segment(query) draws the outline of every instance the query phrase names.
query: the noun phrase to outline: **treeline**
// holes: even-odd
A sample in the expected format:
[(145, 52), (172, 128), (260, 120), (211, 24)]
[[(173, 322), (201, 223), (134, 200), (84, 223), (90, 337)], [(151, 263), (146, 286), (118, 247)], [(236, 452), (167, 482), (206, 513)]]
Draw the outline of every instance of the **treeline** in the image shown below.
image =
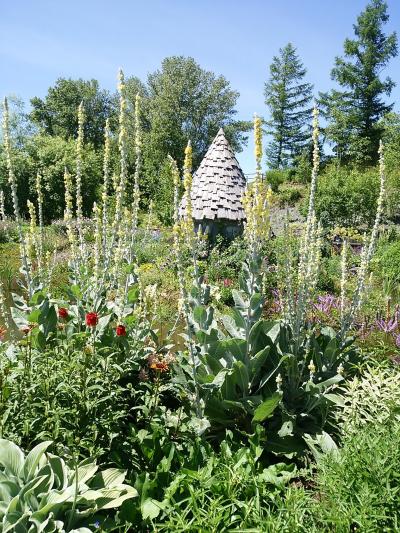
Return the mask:
[[(152, 199), (162, 220), (168, 223), (171, 217), (173, 186), (167, 161), (168, 153), (181, 165), (185, 146), (190, 138), (193, 147), (194, 157), (194, 167), (198, 164), (221, 125), (234, 149), (240, 151), (246, 139), (246, 133), (251, 127), (251, 123), (237, 120), (236, 103), (240, 93), (232, 89), (225, 77), (203, 69), (193, 58), (169, 57), (163, 60), (160, 69), (150, 74), (145, 82), (135, 77), (126, 78), (126, 92), (130, 130), (129, 175), (133, 178), (135, 161), (134, 144), (134, 110), (136, 95), (141, 95), (140, 122), (142, 133), (142, 164), (140, 182), (143, 207)], [(63, 176), (65, 166), (73, 173), (75, 166), (75, 142), (78, 126), (77, 106), (83, 101), (86, 116), (84, 125), (85, 146), (83, 180), (84, 211), (88, 216), (94, 200), (98, 195), (102, 178), (102, 165), (105, 121), (109, 116), (111, 129), (114, 134), (112, 152), (114, 159), (113, 169), (118, 173), (117, 141), (118, 119), (118, 95), (101, 88), (96, 80), (76, 80), (59, 78), (43, 99), (36, 97), (31, 99), (31, 112), (25, 115), (21, 102), (14, 102), (12, 119), (15, 144), (15, 165), (20, 189), (19, 194), (24, 206), (34, 188), (35, 176), (39, 172), (42, 176), (46, 191), (45, 212), (48, 220), (63, 216)], [(0, 153), (0, 184), (6, 185), (6, 173), (5, 162)]]
[[(383, 27), (389, 19), (387, 4), (382, 0), (371, 0), (354, 25), (354, 39), (345, 39), (343, 56), (337, 57), (330, 76), (338, 87), (326, 93), (319, 93), (315, 98), (326, 125), (323, 131), (325, 141), (329, 144), (336, 160), (341, 163), (352, 163), (361, 166), (377, 164), (379, 141), (383, 136), (385, 131), (384, 117), (393, 109), (393, 103), (385, 102), (385, 96), (389, 96), (395, 84), (393, 80), (387, 77), (382, 79), (382, 71), (398, 53), (396, 33), (384, 34)], [(311, 108), (313, 104), (313, 86), (305, 80), (307, 71), (298, 55), (295, 47), (289, 42), (273, 59), (270, 69), (270, 76), (265, 86), (265, 98), (271, 117), (267, 124), (267, 131), (272, 137), (267, 149), (268, 162), (271, 168), (286, 168), (298, 164), (299, 158), (308, 158), (311, 148)]]
[[(346, 166), (362, 169), (375, 165), (378, 157), (378, 145), (381, 138), (387, 141), (393, 154), (400, 151), (400, 118), (392, 112), (393, 104), (386, 101), (394, 85), (390, 78), (382, 78), (382, 71), (397, 53), (397, 38), (395, 34), (385, 34), (384, 27), (389, 17), (386, 3), (382, 0), (371, 0), (354, 24), (354, 39), (345, 39), (343, 56), (336, 58), (331, 74), (336, 87), (329, 92), (316, 94), (313, 85), (306, 80), (307, 71), (293, 44), (289, 43), (273, 58), (268, 79), (265, 84), (265, 100), (268, 119), (264, 122), (267, 139), (266, 157), (268, 168), (290, 173), (291, 177), (303, 182), (310, 175), (311, 147), (311, 109), (316, 99), (322, 118), (322, 144), (329, 147), (322, 159), (326, 169), (333, 159), (336, 168)], [(142, 165), (140, 175), (141, 200), (143, 209), (153, 200), (159, 219), (168, 224), (171, 220), (173, 187), (167, 160), (168, 153), (181, 165), (185, 145), (191, 139), (195, 169), (221, 125), (234, 149), (239, 152), (246, 142), (251, 122), (238, 120), (236, 106), (239, 95), (225, 77), (203, 69), (194, 59), (180, 56), (165, 58), (160, 67), (143, 81), (136, 77), (127, 77), (126, 84), (131, 145), (129, 151), (129, 173), (131, 187), (135, 170), (134, 135), (134, 110), (136, 95), (141, 96), (140, 121), (142, 132)], [(36, 174), (40, 172), (46, 190), (44, 211), (48, 221), (63, 216), (64, 192), (63, 176), (65, 167), (74, 174), (79, 103), (83, 102), (86, 114), (83, 177), (84, 213), (89, 216), (93, 202), (99, 195), (102, 178), (102, 167), (105, 121), (108, 116), (114, 136), (112, 142), (113, 170), (118, 175), (117, 139), (118, 121), (118, 95), (101, 88), (96, 80), (78, 80), (59, 78), (43, 98), (31, 98), (31, 111), (27, 115), (18, 99), (11, 101), (15, 167), (18, 180), (22, 209), (28, 199), (34, 200)], [(0, 147), (0, 188), (7, 189), (7, 176), (3, 152)]]

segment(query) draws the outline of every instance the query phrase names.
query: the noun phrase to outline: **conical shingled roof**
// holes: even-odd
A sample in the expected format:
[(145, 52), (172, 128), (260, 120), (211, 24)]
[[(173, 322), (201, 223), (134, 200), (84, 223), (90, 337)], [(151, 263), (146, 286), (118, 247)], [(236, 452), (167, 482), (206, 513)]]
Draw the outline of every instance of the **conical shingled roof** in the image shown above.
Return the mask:
[[(193, 176), (191, 197), (192, 201), (193, 219), (198, 220), (207, 219), (211, 220), (220, 219), (242, 222), (245, 218), (242, 201), (246, 185), (246, 179), (232, 150), (225, 136), (222, 127), (210, 146), (199, 167)], [(185, 207), (185, 199), (183, 197), (180, 208), (180, 214), (183, 215)]]

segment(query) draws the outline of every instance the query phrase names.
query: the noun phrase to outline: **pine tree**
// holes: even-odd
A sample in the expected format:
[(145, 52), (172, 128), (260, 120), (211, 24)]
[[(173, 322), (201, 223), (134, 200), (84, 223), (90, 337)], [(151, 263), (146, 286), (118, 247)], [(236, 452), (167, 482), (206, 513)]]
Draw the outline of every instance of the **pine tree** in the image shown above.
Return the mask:
[(397, 55), (397, 38), (395, 33), (386, 36), (381, 29), (388, 20), (387, 5), (384, 0), (371, 0), (364, 11), (360, 14), (354, 27), (355, 38), (344, 40), (344, 57), (337, 57), (330, 77), (346, 90), (337, 90), (319, 96), (329, 123), (326, 132), (328, 139), (332, 142), (334, 151), (339, 158), (345, 161), (355, 158), (359, 163), (372, 164), (377, 162), (379, 141), (382, 134), (382, 127), (378, 122), (394, 105), (384, 102), (383, 95), (390, 96), (394, 83), (389, 77), (381, 79), (380, 74), (391, 58)]
[(298, 56), (296, 49), (290, 42), (284, 48), (279, 50), (279, 55), (274, 57), (270, 69), (270, 77), (265, 86), (265, 102), (270, 111), (270, 119), (267, 123), (269, 132), (272, 136), (272, 140), (267, 147), (266, 152), (270, 168), (282, 168), (292, 165), (296, 157), (300, 155), (310, 140), (310, 130), (309, 125), (311, 117), (311, 109), (309, 105), (312, 99), (313, 85), (304, 81), (306, 70)]

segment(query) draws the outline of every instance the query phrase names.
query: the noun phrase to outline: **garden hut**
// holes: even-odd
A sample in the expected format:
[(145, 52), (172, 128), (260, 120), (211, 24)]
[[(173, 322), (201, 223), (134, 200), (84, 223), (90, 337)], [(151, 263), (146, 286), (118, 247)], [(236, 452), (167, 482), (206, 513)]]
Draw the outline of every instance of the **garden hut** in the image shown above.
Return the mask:
[[(210, 240), (214, 240), (216, 235), (220, 234), (228, 238), (232, 238), (240, 234), (243, 230), (243, 224), (245, 220), (245, 213), (243, 207), (242, 200), (246, 187), (246, 179), (232, 150), (225, 136), (223, 129), (221, 128), (210, 146), (199, 167), (193, 176), (191, 195), (192, 203), (192, 213), (196, 231), (200, 230), (209, 236)], [(185, 208), (185, 198), (183, 198), (180, 208), (180, 215), (183, 216)]]

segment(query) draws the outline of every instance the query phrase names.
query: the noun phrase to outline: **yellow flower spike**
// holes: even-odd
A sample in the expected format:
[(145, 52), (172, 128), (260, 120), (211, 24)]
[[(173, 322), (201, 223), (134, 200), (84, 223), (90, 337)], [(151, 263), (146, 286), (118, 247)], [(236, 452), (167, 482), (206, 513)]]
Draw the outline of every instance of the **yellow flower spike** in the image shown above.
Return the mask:
[(64, 175), (65, 197), (65, 206), (64, 219), (66, 223), (67, 229), (67, 236), (70, 244), (74, 264), (76, 260), (76, 239), (74, 231), (72, 226), (73, 214), (73, 207), (72, 184), (72, 179), (70, 174), (65, 167)]
[(29, 233), (27, 244), (27, 251), (29, 260), (32, 265), (34, 253), (34, 249), (37, 248), (37, 244), (36, 240), (37, 236), (36, 211), (34, 204), (28, 199), (27, 204), (30, 218)]
[(268, 238), (270, 229), (269, 214), (269, 207), (272, 197), (272, 191), (262, 180), (261, 164), (262, 156), (262, 136), (261, 119), (255, 114), (254, 121), (254, 134), (255, 146), (256, 168), (256, 176), (254, 182), (248, 187), (242, 200), (244, 209), (246, 216), (246, 221), (244, 234), (249, 244), (252, 253), (256, 253), (263, 241)]
[(78, 225), (82, 218), (82, 203), (83, 203), (81, 190), (82, 184), (82, 161), (83, 155), (84, 125), (85, 115), (84, 111), (83, 102), (81, 102), (78, 109), (78, 134), (76, 150), (76, 197), (77, 215)]
[(184, 170), (184, 177), (183, 181), (185, 192), (184, 194), (185, 198), (185, 209), (184, 226), (188, 243), (191, 248), (193, 244), (194, 232), (194, 226), (192, 212), (192, 202), (191, 198), (192, 180), (192, 151), (191, 142), (189, 141), (185, 149)]
[(262, 135), (261, 118), (255, 114), (254, 119), (254, 136), (255, 146), (254, 150), (256, 162), (256, 167), (257, 177), (261, 176), (261, 170), (262, 148)]
[(141, 166), (141, 135), (140, 112), (140, 108), (141, 98), (139, 94), (137, 94), (135, 100), (135, 121), (134, 125), (135, 131), (135, 151), (136, 157), (134, 179), (133, 201), (132, 212), (132, 234), (134, 233), (137, 227), (138, 223), (138, 218), (140, 199), (140, 195), (139, 182)]

